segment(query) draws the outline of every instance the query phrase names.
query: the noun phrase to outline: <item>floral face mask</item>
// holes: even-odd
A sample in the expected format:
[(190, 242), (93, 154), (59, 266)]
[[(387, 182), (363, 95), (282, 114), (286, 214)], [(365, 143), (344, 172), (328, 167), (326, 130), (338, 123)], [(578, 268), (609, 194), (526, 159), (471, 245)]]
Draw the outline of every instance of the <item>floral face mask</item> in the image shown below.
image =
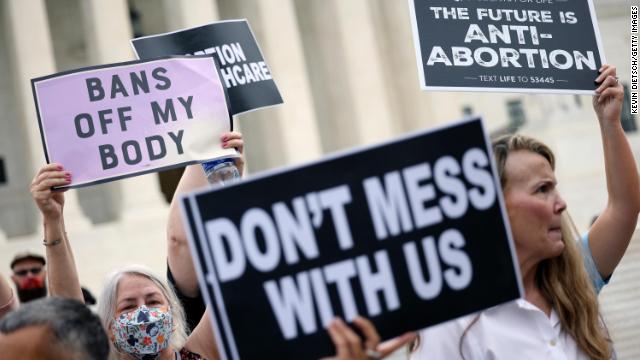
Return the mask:
[(137, 359), (145, 360), (157, 358), (160, 352), (168, 347), (172, 330), (172, 315), (168, 306), (164, 306), (148, 308), (144, 304), (136, 309), (127, 313), (123, 313), (116, 317), (112, 323), (111, 330), (114, 338), (113, 340), (117, 349), (124, 352)]

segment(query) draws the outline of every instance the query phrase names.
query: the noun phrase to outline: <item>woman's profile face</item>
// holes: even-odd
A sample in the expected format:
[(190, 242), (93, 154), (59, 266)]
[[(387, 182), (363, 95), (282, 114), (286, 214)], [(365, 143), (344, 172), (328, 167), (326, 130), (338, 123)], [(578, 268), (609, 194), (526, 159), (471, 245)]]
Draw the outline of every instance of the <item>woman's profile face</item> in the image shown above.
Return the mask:
[(130, 312), (143, 305), (151, 307), (169, 306), (168, 301), (154, 282), (146, 277), (138, 275), (129, 275), (124, 276), (118, 283), (116, 297), (116, 307), (115, 312), (117, 316), (123, 313)]
[(536, 263), (542, 260), (560, 255), (564, 249), (561, 227), (561, 215), (567, 205), (557, 192), (555, 175), (547, 159), (540, 155), (530, 151), (521, 150), (509, 153), (505, 165), (506, 182), (503, 190), (510, 223), (520, 263), (530, 261)]

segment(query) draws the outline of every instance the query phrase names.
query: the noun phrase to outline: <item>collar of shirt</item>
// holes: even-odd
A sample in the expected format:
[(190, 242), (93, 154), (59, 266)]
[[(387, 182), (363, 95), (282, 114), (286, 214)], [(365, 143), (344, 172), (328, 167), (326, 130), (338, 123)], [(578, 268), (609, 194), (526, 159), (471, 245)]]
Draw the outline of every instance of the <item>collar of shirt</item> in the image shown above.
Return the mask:
[[(579, 349), (569, 334), (563, 330), (556, 312), (552, 309), (550, 317), (532, 304), (523, 299), (510, 302), (496, 306), (481, 312), (478, 321), (469, 326), (477, 314), (468, 315), (463, 317), (422, 331), (420, 348), (410, 357), (414, 359), (460, 359), (459, 347), (460, 343), (466, 359), (511, 359), (515, 358), (524, 359), (578, 360), (587, 359)], [(461, 336), (467, 331), (464, 338)]]

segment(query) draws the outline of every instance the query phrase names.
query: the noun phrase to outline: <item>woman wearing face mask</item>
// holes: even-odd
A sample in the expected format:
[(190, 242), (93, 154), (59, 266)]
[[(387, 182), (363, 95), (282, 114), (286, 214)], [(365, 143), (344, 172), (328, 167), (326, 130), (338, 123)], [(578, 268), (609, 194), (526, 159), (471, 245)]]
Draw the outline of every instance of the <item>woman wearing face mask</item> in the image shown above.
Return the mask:
[[(111, 340), (112, 349), (110, 359), (116, 360), (134, 360), (217, 359), (218, 355), (212, 328), (206, 312), (199, 325), (187, 337), (183, 310), (172, 289), (163, 281), (142, 267), (132, 266), (115, 272), (109, 276), (98, 305), (99, 313), (105, 329)], [(52, 186), (68, 183), (69, 176), (65, 176), (63, 168), (57, 164), (48, 164), (40, 170), (32, 186), (32, 194), (44, 216), (45, 235), (43, 243), (46, 247), (49, 266), (50, 295), (83, 301), (72, 250), (64, 228), (62, 209), (64, 202), (63, 193), (50, 192)]]
[[(189, 335), (183, 308), (173, 288), (145, 268), (138, 266), (130, 266), (114, 272), (108, 277), (98, 304), (98, 312), (111, 341), (112, 349), (110, 358), (116, 360), (145, 359), (163, 360), (176, 359), (188, 360), (205, 359), (213, 360), (219, 358), (212, 327), (207, 310), (201, 315), (200, 320)], [(71, 174), (58, 164), (49, 164), (41, 168), (31, 184), (31, 193), (44, 218), (44, 242), (49, 268), (50, 295), (83, 300), (71, 247), (65, 231), (63, 213), (64, 193), (51, 191), (51, 187), (65, 185), (71, 183)], [(337, 355), (329, 360), (347, 359), (352, 354), (364, 355), (364, 347), (373, 348), (378, 346), (379, 338), (372, 324), (364, 319), (359, 319), (354, 323), (365, 335), (365, 343), (340, 320), (333, 321), (328, 331), (336, 347)], [(169, 251), (169, 261), (176, 286), (197, 292), (197, 281), (186, 243), (170, 238)], [(206, 184), (202, 170), (197, 166), (187, 167), (177, 193), (181, 193)], [(223, 147), (237, 147), (242, 153), (242, 138), (240, 133), (226, 133), (222, 137)], [(386, 354), (405, 344), (411, 338), (404, 337), (381, 345), (381, 353)], [(170, 229), (178, 228), (181, 235), (185, 233), (177, 218), (175, 204), (171, 204)]]
[[(144, 268), (135, 266), (118, 270), (109, 276), (98, 305), (101, 318), (112, 344), (111, 358), (120, 360), (139, 359), (155, 359), (159, 360), (180, 359), (215, 359), (219, 357), (210, 321), (205, 311), (200, 322), (187, 337), (183, 309), (171, 287)], [(54, 296), (83, 300), (72, 250), (66, 234), (63, 215), (64, 193), (51, 191), (52, 187), (70, 184), (72, 175), (59, 164), (54, 163), (43, 166), (35, 177), (31, 185), (32, 196), (43, 216), (44, 224), (44, 244), (49, 265), (48, 269), (50, 294)], [(228, 133), (223, 135), (223, 147), (235, 147), (242, 142), (240, 133)]]
[(111, 359), (158, 359), (216, 359), (218, 355), (211, 326), (206, 314), (190, 335), (187, 335), (184, 312), (173, 290), (162, 280), (145, 268), (137, 266), (129, 266), (112, 273), (108, 278), (98, 304), (98, 312), (105, 328), (110, 336), (113, 347)]
[[(133, 266), (115, 272), (109, 276), (98, 305), (100, 317), (111, 340), (112, 349), (110, 358), (114, 360), (130, 360), (217, 359), (218, 355), (212, 328), (207, 313), (203, 315), (200, 323), (187, 338), (183, 310), (172, 289), (163, 281), (144, 268)], [(43, 215), (45, 232), (43, 244), (46, 248), (46, 254), (49, 265), (49, 279), (50, 295), (83, 301), (72, 249), (65, 232), (63, 215), (64, 197), (63, 192), (52, 192), (51, 187), (69, 184), (71, 176), (60, 164), (49, 164), (40, 169), (31, 186), (32, 195)]]

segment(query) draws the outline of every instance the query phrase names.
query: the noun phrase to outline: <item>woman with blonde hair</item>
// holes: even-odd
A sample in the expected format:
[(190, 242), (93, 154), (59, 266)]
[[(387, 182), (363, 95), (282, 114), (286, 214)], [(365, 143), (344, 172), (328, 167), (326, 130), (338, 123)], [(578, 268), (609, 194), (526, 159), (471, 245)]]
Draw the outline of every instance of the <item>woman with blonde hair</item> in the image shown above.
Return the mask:
[[(534, 139), (521, 135), (505, 136), (493, 141), (493, 149), (519, 264), (524, 291), (524, 298), (503, 304), (420, 331), (411, 348), (410, 360), (431, 359), (508, 359), (591, 359), (602, 360), (616, 358), (612, 343), (599, 313), (597, 295), (608, 280), (624, 254), (636, 227), (640, 205), (640, 182), (635, 160), (621, 125), (620, 118), (624, 92), (616, 76), (616, 69), (608, 65), (603, 65), (595, 82), (598, 86), (593, 101), (601, 132), (604, 153), (608, 200), (607, 205), (584, 236), (580, 237), (566, 211), (566, 204), (557, 191), (555, 173), (555, 158), (549, 147)], [(382, 351), (390, 341), (400, 343), (408, 339), (407, 335), (379, 344), (376, 329), (372, 328), (368, 339), (374, 338), (373, 352), (358, 351), (359, 340), (350, 341), (352, 350), (337, 358), (343, 360), (381, 359), (389, 353)]]
[(612, 344), (599, 313), (597, 295), (623, 256), (635, 229), (640, 209), (640, 185), (635, 161), (620, 122), (621, 108), (624, 94), (613, 67), (604, 64), (596, 81), (598, 88), (592, 102), (599, 121), (603, 144), (608, 195), (608, 204), (585, 236), (579, 237), (566, 211), (566, 204), (558, 192), (554, 173), (555, 159), (550, 149), (539, 141), (519, 134), (503, 137), (494, 141), (493, 148), (510, 224), (514, 239), (525, 293), (523, 298), (423, 330), (411, 355), (411, 359), (610, 359), (614, 354)]

